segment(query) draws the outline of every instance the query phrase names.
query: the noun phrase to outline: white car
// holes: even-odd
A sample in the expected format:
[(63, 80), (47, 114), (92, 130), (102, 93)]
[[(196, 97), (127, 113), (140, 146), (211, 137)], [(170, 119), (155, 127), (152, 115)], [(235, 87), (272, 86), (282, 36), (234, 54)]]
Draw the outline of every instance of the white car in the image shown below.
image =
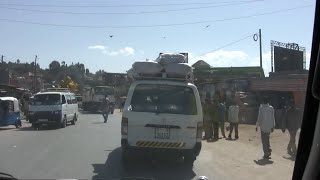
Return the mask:
[(34, 96), (31, 102), (29, 114), (30, 121), (35, 129), (39, 128), (39, 126), (43, 124), (52, 125), (57, 125), (62, 128), (66, 127), (67, 123), (71, 121), (71, 124), (75, 124), (77, 120), (78, 116), (78, 106), (76, 98), (74, 94), (69, 92), (41, 92), (34, 95)]
[(157, 151), (166, 155), (173, 154), (183, 158), (185, 163), (188, 167), (192, 167), (193, 163), (200, 152), (201, 147), (203, 119), (202, 108), (199, 93), (195, 85), (190, 83), (168, 80), (139, 80), (132, 83), (128, 93), (123, 112), (121, 128), (122, 140), (121, 138), (122, 154), (122, 159), (125, 167), (133, 156), (132, 153), (141, 152), (153, 155)]

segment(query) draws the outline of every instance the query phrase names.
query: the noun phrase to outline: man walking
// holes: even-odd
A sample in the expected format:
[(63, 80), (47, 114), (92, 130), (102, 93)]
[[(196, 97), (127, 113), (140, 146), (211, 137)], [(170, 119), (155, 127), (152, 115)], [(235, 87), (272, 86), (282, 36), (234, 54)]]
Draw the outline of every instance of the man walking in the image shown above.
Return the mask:
[(287, 151), (290, 156), (295, 157), (297, 149), (296, 144), (296, 136), (297, 132), (301, 125), (302, 115), (302, 110), (298, 108), (296, 108), (293, 101), (292, 100), (289, 106), (284, 115), (284, 117), (282, 121), (282, 132), (285, 133), (286, 128), (289, 132), (290, 138), (287, 148)]
[(120, 112), (123, 112), (123, 109), (125, 104), (125, 100), (122, 99), (120, 105)]
[(233, 101), (231, 106), (229, 107), (228, 112), (228, 120), (230, 124), (230, 132), (228, 136), (229, 140), (230, 139), (232, 138), (232, 134), (234, 128), (235, 130), (235, 139), (238, 139), (239, 137), (238, 131), (239, 117), (239, 106), (235, 103), (237, 102)]
[(263, 158), (266, 159), (270, 159), (271, 153), (272, 151), (270, 145), (270, 133), (273, 132), (275, 126), (275, 122), (274, 109), (272, 106), (268, 104), (268, 99), (265, 97), (263, 100), (263, 104), (260, 105), (258, 117), (256, 125), (256, 131), (257, 131), (259, 126), (260, 126), (261, 134), (261, 139), (263, 147), (264, 154)]
[(225, 129), (224, 127), (226, 115), (227, 110), (226, 112), (226, 107), (222, 98), (220, 98), (220, 101), (218, 106), (219, 120), (219, 126), (221, 130), (221, 133), (224, 138), (226, 138), (225, 133)]
[(109, 110), (109, 106), (110, 102), (108, 98), (107, 97), (106, 95), (104, 99), (103, 98), (102, 107), (102, 114), (104, 119), (104, 123), (106, 123), (108, 118)]

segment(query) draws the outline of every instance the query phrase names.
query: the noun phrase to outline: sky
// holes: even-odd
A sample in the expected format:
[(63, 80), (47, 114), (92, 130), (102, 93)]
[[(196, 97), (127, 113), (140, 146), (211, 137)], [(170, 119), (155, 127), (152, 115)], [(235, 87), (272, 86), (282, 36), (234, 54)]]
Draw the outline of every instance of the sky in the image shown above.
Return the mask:
[(259, 66), (259, 41), (254, 41), (253, 36), (261, 29), (262, 43), (263, 66), (265, 73), (270, 72), (271, 62), (271, 40), (287, 43), (296, 43), (306, 48), (307, 66), (310, 56), (314, 18), (315, 1), (307, 0), (175, 0), (141, 0), (137, 1), (111, 0), (70, 0), (66, 1), (58, 0), (45, 1), (41, 0), (0, 0), (0, 25), (1, 29), (0, 38), (0, 55), (4, 55), (4, 61), (15, 61), (19, 58), (21, 62), (32, 62), (37, 54), (39, 63), (42, 68), (47, 68), (52, 60), (64, 61), (68, 64), (78, 62), (82, 63), (93, 72), (101, 70), (108, 72), (126, 72), (135, 61), (154, 60), (160, 52), (189, 52), (189, 63), (193, 63), (200, 59), (204, 60), (214, 67)]

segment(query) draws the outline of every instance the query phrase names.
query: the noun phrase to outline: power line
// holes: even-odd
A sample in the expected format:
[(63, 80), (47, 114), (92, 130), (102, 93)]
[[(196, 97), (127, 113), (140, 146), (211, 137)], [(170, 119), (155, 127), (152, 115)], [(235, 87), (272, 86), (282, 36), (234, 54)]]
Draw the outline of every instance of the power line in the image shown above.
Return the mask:
[[(211, 53), (219, 50), (232, 45), (244, 40), (250, 38), (251, 36), (252, 38), (254, 34), (257, 34), (255, 33), (253, 34), (252, 34), (248, 36), (244, 37), (240, 39), (227, 44), (215, 49), (205, 53), (201, 55), (196, 57), (197, 58), (201, 57), (209, 53)], [(193, 59), (195, 59), (194, 57)]]
[[(176, 3), (158, 4), (136, 4), (118, 5), (55, 5), (37, 4), (23, 4), (5, 3), (0, 3), (0, 5), (6, 6), (10, 6), (29, 7), (58, 7), (77, 8), (105, 8), (124, 7), (149, 7), (168, 6), (178, 6), (197, 5), (204, 5), (217, 4), (242, 2), (244, 3), (249, 1), (223, 1), (221, 2), (206, 2), (200, 3), (202, 2), (183, 3)], [(259, 0), (262, 1), (264, 0)]]
[(275, 11), (260, 13), (255, 14), (251, 15), (243, 16), (228, 18), (213, 20), (202, 21), (190, 22), (180, 23), (164, 24), (144, 25), (135, 25), (115, 26), (101, 26), (81, 25), (77, 25), (59, 24), (47, 23), (35, 22), (19, 20), (8, 19), (4, 18), (0, 18), (0, 21), (14, 22), (19, 23), (31, 24), (35, 25), (50, 26), (58, 27), (79, 28), (84, 28), (99, 29), (112, 28), (116, 29), (127, 28), (144, 28), (159, 27), (180, 26), (189, 25), (200, 24), (209, 23), (220, 22), (236, 20), (243, 19), (247, 19), (249, 18), (261, 16), (273, 14), (286, 12), (309, 7), (312, 7), (312, 5), (307, 5), (303, 6), (300, 6), (292, 8), (279, 10)]
[(161, 13), (172, 12), (183, 11), (192, 10), (205, 9), (219, 7), (223, 7), (237, 5), (252, 3), (262, 1), (260, 0), (254, 0), (250, 1), (242, 2), (229, 4), (215, 5), (209, 6), (195, 7), (185, 8), (175, 9), (165, 10), (151, 11), (131, 12), (80, 12), (60, 11), (56, 11), (42, 10), (26, 9), (22, 8), (6, 7), (1, 7), (1, 3), (0, 5), (0, 9), (4, 9), (22, 11), (34, 12), (45, 13), (66, 14), (81, 15), (118, 15), (137, 14), (148, 14)]

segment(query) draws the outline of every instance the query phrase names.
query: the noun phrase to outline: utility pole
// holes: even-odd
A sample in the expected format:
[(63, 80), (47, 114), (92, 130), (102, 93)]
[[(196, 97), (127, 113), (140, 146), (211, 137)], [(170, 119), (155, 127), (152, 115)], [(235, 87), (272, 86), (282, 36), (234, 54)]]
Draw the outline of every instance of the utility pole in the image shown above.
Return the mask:
[(259, 38), (260, 52), (260, 68), (262, 68), (262, 44), (261, 33), (261, 29), (259, 29)]
[(1, 63), (5, 62), (4, 61), (4, 56), (2, 54), (1, 59)]
[(37, 54), (35, 57), (34, 66), (35, 64), (34, 71), (34, 93), (38, 92), (36, 91), (37, 87)]

